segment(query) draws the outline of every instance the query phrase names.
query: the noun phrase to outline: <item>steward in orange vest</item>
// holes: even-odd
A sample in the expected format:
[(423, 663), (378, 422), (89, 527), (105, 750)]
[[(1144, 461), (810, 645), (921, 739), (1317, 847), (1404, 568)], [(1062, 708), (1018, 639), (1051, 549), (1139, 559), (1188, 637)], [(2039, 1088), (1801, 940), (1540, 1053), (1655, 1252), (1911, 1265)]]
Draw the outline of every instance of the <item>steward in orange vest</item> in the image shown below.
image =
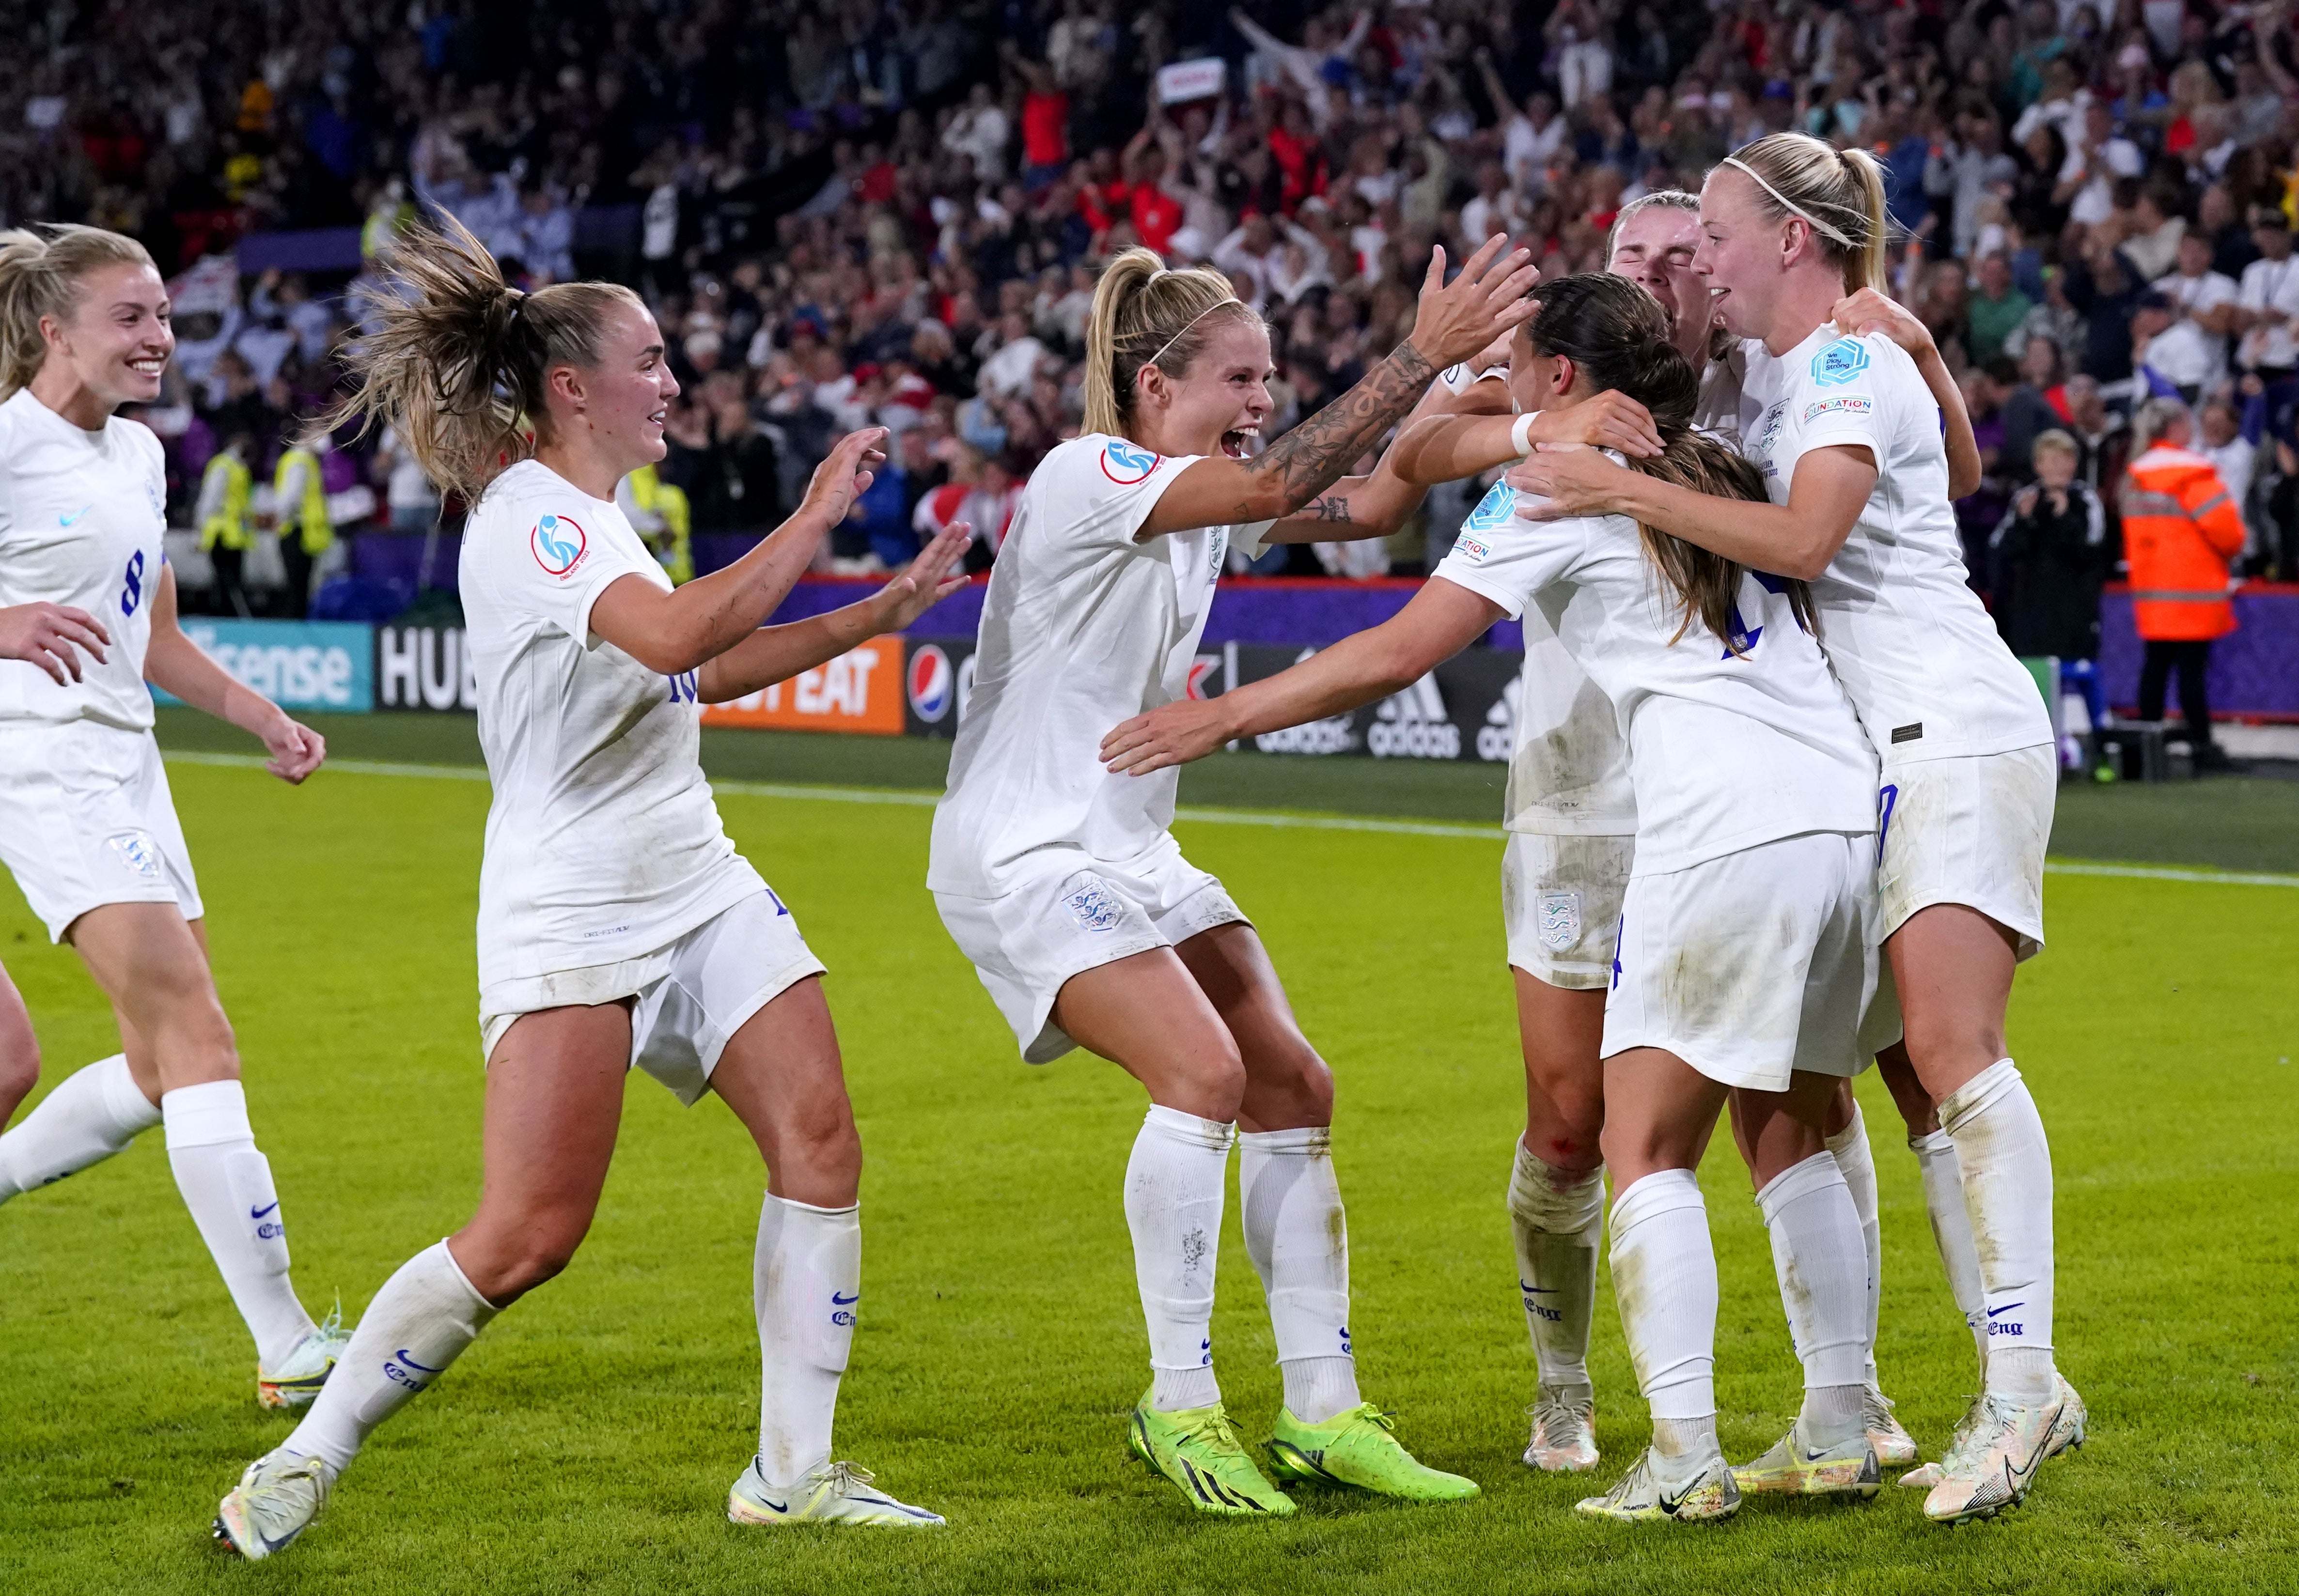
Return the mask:
[[(2211, 461), (2168, 440), (2158, 442), (2129, 465), (2121, 499), (2123, 536), (2137, 633), (2144, 641), (2204, 641), (2223, 636), (2237, 627), (2228, 591), (2229, 563), (2244, 548), (2246, 533), (2240, 513)], [(2187, 442), (2185, 428), (2176, 428), (2179, 444)]]

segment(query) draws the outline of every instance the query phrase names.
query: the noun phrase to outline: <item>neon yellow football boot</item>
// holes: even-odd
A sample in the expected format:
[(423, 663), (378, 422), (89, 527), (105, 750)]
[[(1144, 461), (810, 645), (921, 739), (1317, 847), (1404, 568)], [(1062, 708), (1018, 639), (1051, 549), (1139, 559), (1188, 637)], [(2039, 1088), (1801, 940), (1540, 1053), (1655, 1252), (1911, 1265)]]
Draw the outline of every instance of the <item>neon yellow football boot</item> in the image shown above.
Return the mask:
[(1296, 1513), (1295, 1504), (1264, 1477), (1237, 1438), (1223, 1405), (1166, 1411), (1152, 1410), (1146, 1393), (1129, 1422), (1129, 1445), (1141, 1460), (1173, 1482), (1194, 1508), (1202, 1512), (1233, 1517), (1286, 1517)]
[(1362, 1403), (1315, 1426), (1302, 1422), (1288, 1409), (1281, 1410), (1266, 1447), (1277, 1477), (1288, 1483), (1315, 1483), (1352, 1486), (1382, 1495), (1418, 1501), (1461, 1501), (1478, 1495), (1480, 1487), (1468, 1478), (1430, 1468), (1417, 1461), (1394, 1437), (1392, 1418), (1371, 1403)]

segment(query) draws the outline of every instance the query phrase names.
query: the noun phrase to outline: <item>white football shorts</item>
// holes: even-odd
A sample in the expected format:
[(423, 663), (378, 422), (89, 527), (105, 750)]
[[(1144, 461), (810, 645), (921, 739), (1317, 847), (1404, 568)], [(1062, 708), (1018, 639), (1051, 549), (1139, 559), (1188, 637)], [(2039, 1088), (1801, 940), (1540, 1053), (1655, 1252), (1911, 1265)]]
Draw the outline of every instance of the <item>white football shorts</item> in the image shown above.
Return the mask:
[(630, 1066), (645, 1071), (690, 1106), (702, 1095), (727, 1042), (759, 1010), (800, 980), (826, 972), (780, 898), (769, 889), (746, 897), (660, 950), (627, 961), (499, 982), (480, 992), (483, 1054), (489, 1058), (510, 1025), (524, 1014), (559, 1007), (602, 1005), (633, 998)]
[(1072, 848), (1044, 848), (1029, 855), (1023, 883), (995, 899), (934, 894), (942, 921), (1017, 1038), (1025, 1063), (1051, 1063), (1078, 1046), (1050, 1018), (1060, 988), (1072, 976), (1133, 955), (1175, 944), (1222, 924), (1249, 923), (1216, 877), (1188, 864), (1170, 833), (1145, 854), (1122, 865), (1096, 860)]
[(108, 904), (153, 902), (176, 905), (188, 922), (205, 914), (156, 742), (152, 735), (79, 720), (62, 724), (17, 724), (0, 729), (0, 856), (54, 942), (61, 942), (73, 922), (89, 910)]
[(1511, 831), (1502, 863), (1502, 899), (1508, 964), (1552, 986), (1565, 989), (1602, 990), (1610, 984), (1615, 940), (1634, 853), (1633, 835), (1576, 836)]
[[(1878, 884), (1880, 939), (1888, 939), (1918, 911), (1935, 905), (1954, 904), (1975, 908), (2014, 933), (2018, 961), (2033, 958), (2044, 947), (2042, 904), (2044, 864), (2054, 812), (2059, 774), (2055, 748), (2049, 743), (1990, 755), (1955, 757), (1888, 765), (1883, 769), (1879, 802)], [(1879, 991), (1863, 1030), (1863, 1044), (1875, 1050), (1899, 1039), (1902, 1029), (1896, 987), (1887, 961), (1879, 972)]]
[(1628, 883), (1601, 1048), (1605, 1057), (1640, 1046), (1665, 1049), (1720, 1084), (1764, 1091), (1785, 1090), (1792, 1070), (1849, 1077), (1865, 1068), (1872, 1056), (1860, 1048), (1862, 1017), (1875, 988), (1874, 837), (1870, 834), (1813, 832), (1764, 843), (1672, 872), (1634, 877)]

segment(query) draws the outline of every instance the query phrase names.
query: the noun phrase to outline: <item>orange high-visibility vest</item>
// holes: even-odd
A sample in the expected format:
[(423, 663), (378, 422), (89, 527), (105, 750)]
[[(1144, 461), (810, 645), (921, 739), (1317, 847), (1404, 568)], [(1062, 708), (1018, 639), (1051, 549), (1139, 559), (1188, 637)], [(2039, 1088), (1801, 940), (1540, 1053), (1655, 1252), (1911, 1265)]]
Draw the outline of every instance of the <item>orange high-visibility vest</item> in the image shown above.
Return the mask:
[(2158, 444), (2129, 464), (2121, 495), (2123, 535), (2137, 634), (2145, 641), (2209, 641), (2235, 630), (2236, 621), (2228, 593), (2228, 562), (2243, 550), (2246, 533), (2240, 513), (2211, 461), (2190, 451)]

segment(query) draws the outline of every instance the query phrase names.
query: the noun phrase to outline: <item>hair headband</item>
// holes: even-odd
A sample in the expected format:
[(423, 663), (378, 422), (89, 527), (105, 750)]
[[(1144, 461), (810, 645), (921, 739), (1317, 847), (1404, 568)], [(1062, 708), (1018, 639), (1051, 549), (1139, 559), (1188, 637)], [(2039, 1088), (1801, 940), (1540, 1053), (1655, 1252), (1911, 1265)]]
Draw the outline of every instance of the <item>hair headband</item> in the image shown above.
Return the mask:
[(1838, 229), (1822, 220), (1789, 200), (1750, 166), (1735, 157), (1727, 155), (1721, 163), (1740, 170), (1756, 183), (1777, 203), (1795, 217), (1804, 220), (1813, 228), (1849, 251), (1861, 247)]
[(1244, 302), (1232, 295), (1216, 302), (1202, 310), (1166, 342), (1145, 363), (1149, 365), (1156, 365), (1165, 353), (1168, 351), (1176, 342), (1207, 315), (1226, 304)]

